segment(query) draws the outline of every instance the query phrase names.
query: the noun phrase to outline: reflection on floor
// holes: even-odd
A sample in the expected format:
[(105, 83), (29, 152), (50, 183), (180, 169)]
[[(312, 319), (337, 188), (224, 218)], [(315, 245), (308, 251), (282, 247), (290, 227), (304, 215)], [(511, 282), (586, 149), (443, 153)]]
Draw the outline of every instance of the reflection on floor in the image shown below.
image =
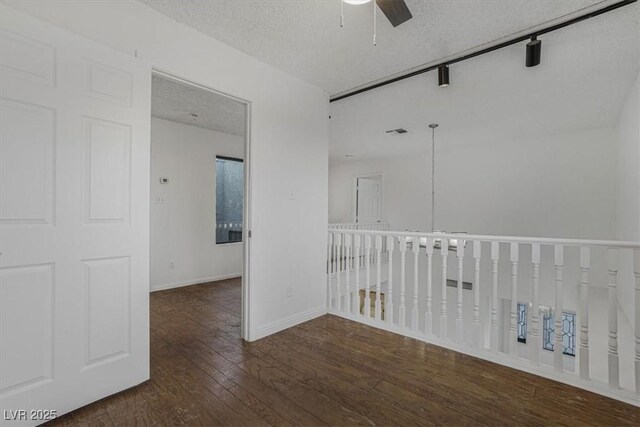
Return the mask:
[(434, 424), (541, 425), (561, 424), (570, 425), (640, 425), (640, 409), (595, 394), (336, 317), (325, 316), (252, 343), (240, 341), (240, 279), (224, 281), (151, 293), (151, 381), (83, 408), (54, 421), (55, 425), (245, 425), (250, 426), (273, 425), (307, 426), (312, 425), (430, 425)]

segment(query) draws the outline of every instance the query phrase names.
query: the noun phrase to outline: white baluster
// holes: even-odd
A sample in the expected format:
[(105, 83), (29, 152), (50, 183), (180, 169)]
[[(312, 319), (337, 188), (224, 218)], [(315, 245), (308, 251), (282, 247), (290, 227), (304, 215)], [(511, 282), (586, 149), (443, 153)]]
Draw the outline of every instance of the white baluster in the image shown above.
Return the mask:
[(394, 242), (395, 238), (391, 236), (387, 236), (386, 243), (388, 263), (388, 290), (387, 294), (385, 298), (385, 319), (389, 324), (393, 323), (394, 310), (393, 291), (393, 258)]
[(433, 324), (432, 301), (432, 265), (433, 243), (433, 238), (427, 238), (426, 241), (427, 270), (427, 285), (426, 300), (425, 323), (425, 334), (433, 334)]
[(375, 319), (380, 321), (382, 317), (381, 290), (381, 282), (382, 244), (382, 236), (376, 234), (375, 238), (376, 260), (376, 288), (375, 311)]
[(464, 248), (465, 244), (463, 240), (458, 240), (457, 245), (458, 276), (457, 287), (456, 316), (456, 339), (458, 343), (462, 343), (463, 339), (463, 270)]
[(405, 258), (407, 242), (407, 237), (401, 237), (399, 242), (400, 258), (400, 267), (401, 271), (400, 278), (400, 291), (399, 314), (399, 327), (404, 328), (406, 324), (405, 292)]
[(540, 244), (532, 244), (532, 296), (531, 319), (532, 326), (530, 331), (529, 344), (530, 360), (533, 365), (538, 365), (540, 357), (539, 314), (540, 316), (539, 300), (539, 289), (540, 267)]
[(371, 260), (371, 250), (372, 240), (371, 235), (365, 235), (364, 240), (365, 248), (365, 286), (364, 309), (365, 316), (368, 320), (371, 314), (370, 310), (371, 308), (370, 294), (371, 274), (370, 270)]
[(343, 237), (342, 233), (338, 233), (335, 240), (337, 248), (337, 293), (336, 291), (337, 299), (337, 310), (342, 312), (342, 285), (341, 281), (342, 271), (343, 270), (342, 265), (342, 241)]
[(499, 249), (499, 242), (491, 242), (492, 275), (492, 287), (491, 310), (490, 346), (492, 351), (497, 352), (498, 350), (498, 339), (499, 341), (498, 332), (498, 271)]
[(589, 354), (588, 331), (588, 318), (589, 282), (590, 260), (590, 247), (580, 247), (580, 269), (581, 273), (580, 286), (580, 310), (579, 314), (580, 322), (580, 337), (579, 360), (579, 373), (581, 378), (586, 380), (589, 379)]
[(635, 288), (635, 294), (634, 301), (635, 299), (634, 309), (635, 317), (634, 321), (635, 325), (634, 327), (635, 335), (635, 357), (634, 361), (635, 373), (635, 388), (636, 394), (640, 395), (640, 250), (634, 250), (634, 266)]
[(484, 347), (483, 331), (480, 325), (480, 310), (479, 306), (480, 296), (480, 270), (481, 248), (481, 241), (474, 241), (473, 244), (474, 270), (474, 281), (473, 285), (474, 293), (473, 318), (474, 329), (473, 331), (474, 341), (473, 345), (477, 348)]
[(411, 317), (411, 329), (415, 331), (418, 329), (418, 297), (419, 275), (419, 261), (420, 239), (419, 237), (414, 237), (413, 240), (412, 248), (414, 255), (414, 276), (413, 295)]
[(619, 388), (619, 359), (618, 352), (617, 321), (617, 295), (618, 249), (608, 249), (608, 272), (609, 276), (608, 293), (608, 308), (609, 312), (608, 323), (609, 330), (608, 337), (608, 364), (609, 386), (613, 388)]
[(563, 372), (563, 355), (562, 336), (563, 290), (563, 281), (562, 277), (563, 261), (563, 245), (555, 245), (554, 248), (555, 270), (555, 310), (554, 315), (555, 325), (554, 348), (554, 369), (559, 372)]
[(508, 345), (510, 356), (515, 358), (518, 354), (518, 343), (517, 339), (518, 335), (518, 300), (517, 291), (518, 273), (519, 247), (518, 243), (511, 243), (510, 248), (511, 272), (511, 302), (510, 321), (509, 344)]
[(332, 307), (332, 297), (333, 275), (333, 233), (329, 232), (328, 234), (327, 255), (327, 306), (330, 310)]
[(360, 277), (360, 255), (361, 241), (362, 239), (360, 234), (354, 234), (354, 257), (355, 277), (354, 290), (356, 301), (354, 305), (354, 309), (356, 314), (360, 314)]
[[(389, 240), (393, 240), (393, 237), (389, 236), (385, 236), (383, 239), (383, 247), (386, 248), (387, 248), (389, 244), (388, 243)], [(388, 251), (386, 251), (384, 255), (385, 257), (385, 262), (389, 262), (390, 260)]]
[(448, 246), (448, 239), (443, 238), (441, 241), (442, 274), (441, 285), (441, 301), (440, 336), (443, 340), (447, 338), (447, 268)]
[(352, 311), (351, 306), (352, 301), (351, 282), (350, 278), (351, 262), (351, 247), (352, 235), (345, 232), (344, 236), (344, 240), (345, 256), (346, 260), (345, 264), (346, 270), (346, 278), (345, 299), (346, 305), (345, 309), (347, 313), (351, 314)]

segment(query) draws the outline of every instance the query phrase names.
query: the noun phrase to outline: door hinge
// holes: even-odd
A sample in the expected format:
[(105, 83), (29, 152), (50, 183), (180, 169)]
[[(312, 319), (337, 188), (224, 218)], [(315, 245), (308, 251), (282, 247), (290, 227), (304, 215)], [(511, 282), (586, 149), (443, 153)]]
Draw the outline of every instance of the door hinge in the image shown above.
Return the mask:
[(250, 230), (248, 230), (248, 238), (251, 238), (252, 236), (252, 231)]

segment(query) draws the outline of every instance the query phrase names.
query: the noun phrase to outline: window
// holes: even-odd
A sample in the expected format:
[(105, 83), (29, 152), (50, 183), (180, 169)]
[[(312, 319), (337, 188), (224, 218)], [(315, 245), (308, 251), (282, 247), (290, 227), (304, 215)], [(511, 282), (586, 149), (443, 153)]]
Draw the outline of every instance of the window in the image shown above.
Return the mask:
[(519, 342), (526, 343), (527, 333), (527, 318), (528, 304), (518, 303), (517, 308), (517, 341)]
[[(576, 314), (569, 312), (562, 312), (562, 337), (563, 353), (575, 357)], [(554, 347), (555, 327), (553, 310), (549, 307), (540, 307), (543, 319), (542, 331), (543, 339), (543, 349), (553, 351)], [(517, 342), (526, 343), (527, 331), (527, 317), (529, 304), (518, 303), (517, 310)]]
[[(576, 317), (575, 313), (563, 312), (562, 315), (562, 339), (563, 353), (571, 356), (575, 356), (575, 337)], [(550, 351), (554, 351), (555, 325), (554, 313), (550, 310), (547, 310), (543, 316), (543, 348)]]
[(216, 156), (216, 243), (220, 244), (238, 242), (242, 242), (243, 214), (244, 180), (244, 174), (243, 159)]

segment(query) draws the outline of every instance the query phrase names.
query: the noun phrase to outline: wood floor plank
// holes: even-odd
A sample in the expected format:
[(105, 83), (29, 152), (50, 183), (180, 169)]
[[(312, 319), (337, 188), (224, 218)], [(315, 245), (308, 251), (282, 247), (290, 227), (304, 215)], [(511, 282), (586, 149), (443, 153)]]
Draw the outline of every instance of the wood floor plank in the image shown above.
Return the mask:
[(240, 364), (243, 369), (266, 384), (271, 388), (286, 396), (329, 425), (372, 425), (374, 423), (361, 415), (331, 399), (325, 395), (316, 392), (305, 384), (296, 380), (284, 372), (275, 368), (258, 358), (254, 358)]
[(164, 426), (183, 425), (206, 426), (328, 426), (372, 425), (381, 426), (472, 425), (553, 425), (579, 426), (640, 425), (640, 409), (605, 397), (546, 379), (337, 317), (327, 315), (251, 343), (240, 340), (240, 278), (151, 293), (150, 319), (151, 379), (138, 386), (101, 400), (50, 422), (57, 426)]

